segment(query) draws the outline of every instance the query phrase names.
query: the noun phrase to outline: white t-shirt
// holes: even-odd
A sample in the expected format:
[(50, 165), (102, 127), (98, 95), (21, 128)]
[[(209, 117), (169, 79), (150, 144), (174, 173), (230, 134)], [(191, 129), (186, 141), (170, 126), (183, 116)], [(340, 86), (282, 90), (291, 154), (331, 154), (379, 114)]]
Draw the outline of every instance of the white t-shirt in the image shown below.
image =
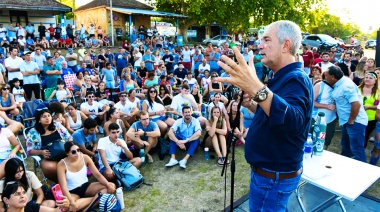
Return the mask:
[[(5, 59), (5, 67), (16, 68), (18, 68), (19, 69), (21, 65), (24, 61), (23, 62), (22, 58), (16, 56), (14, 59), (11, 57), (7, 57), (9, 58)], [(23, 79), (23, 76), (21, 72), (19, 71), (15, 71), (17, 72), (8, 72), (8, 81), (13, 80), (15, 78), (17, 78), (21, 80)]]
[[(191, 102), (188, 99), (184, 98), (181, 94), (177, 94), (179, 95), (174, 96), (171, 103), (170, 108), (172, 108), (174, 109), (181, 114), (182, 114), (182, 107), (186, 105), (191, 107), (192, 108)], [(193, 96), (191, 95), (188, 96), (195, 102), (195, 100)]]
[[(40, 188), (42, 187), (42, 183), (40, 182), (38, 178), (35, 174), (34, 172), (29, 171), (25, 170), (27, 171), (25, 172), (28, 184), (28, 188), (26, 192), (27, 200), (28, 198), (27, 202), (31, 201), (33, 198), (33, 190), (36, 189)], [(4, 180), (1, 180), (0, 183), (0, 192), (2, 193), (4, 189)]]
[(203, 79), (202, 77), (202, 84), (204, 88), (207, 88), (209, 83), (211, 82), (211, 76), (208, 78), (204, 77)]
[(190, 86), (191, 87), (198, 82), (197, 81), (195, 78), (191, 78), (190, 81), (187, 77), (186, 79), (185, 77), (184, 82), (185, 80), (189, 82), (188, 83)]
[(117, 109), (125, 114), (130, 114), (135, 106), (134, 104), (128, 101), (125, 102), (125, 105), (122, 105), (121, 101), (117, 102), (119, 103), (116, 103), (114, 107), (117, 108)]
[(204, 70), (209, 70), (210, 72), (210, 65), (206, 63), (206, 65), (200, 64), (198, 68), (198, 69), (200, 73), (204, 73)]
[(190, 62), (191, 60), (191, 54), (192, 54), (190, 49), (186, 50), (185, 49), (182, 51), (183, 61), (184, 62)]
[(80, 29), (80, 34), (85, 34), (86, 28), (87, 27), (82, 26)]
[(0, 28), (0, 38), (2, 38), (6, 37), (7, 29), (5, 27), (1, 27), (3, 28)]
[(95, 34), (95, 26), (93, 27), (90, 26), (90, 34)]
[(8, 139), (10, 136), (15, 135), (7, 128), (2, 128), (0, 134), (0, 152), (7, 152), (5, 151), (10, 150), (10, 145), (11, 145), (9, 140)]
[[(100, 150), (105, 150), (107, 161), (109, 165), (118, 162), (120, 159), (120, 154), (123, 153), (124, 153), (124, 149), (122, 147), (118, 146), (110, 141), (109, 136), (102, 138), (99, 139), (97, 149)], [(105, 167), (104, 166), (102, 159), (101, 161), (100, 153), (99, 155), (99, 170), (100, 170)], [(120, 139), (119, 138), (119, 142), (125, 142), (124, 140)]]
[(135, 100), (132, 102), (127, 98), (126, 102), (127, 100), (127, 102), (132, 104), (136, 107), (139, 108), (140, 106), (140, 99), (136, 97), (135, 96)]
[(25, 46), (26, 42), (26, 40), (24, 39), (18, 39), (18, 42), (20, 46)]
[(134, 66), (140, 66), (140, 64), (142, 60), (142, 54), (139, 52), (138, 52), (135, 57), (138, 57), (139, 59), (135, 61)]
[[(77, 65), (77, 60), (68, 60), (67, 62), (68, 66), (73, 66)], [(67, 53), (66, 56), (67, 57), (71, 57), (76, 56), (77, 58), (77, 54), (75, 53), (69, 54), (71, 53)]]
[[(152, 108), (150, 105), (148, 100), (144, 100), (145, 104), (146, 103), (148, 107), (148, 113), (156, 112), (161, 111), (165, 109), (164, 105), (161, 104), (156, 102), (152, 102)], [(161, 117), (159, 116), (161, 115), (155, 115), (151, 117), (152, 119), (157, 118)]]
[(330, 62), (329, 62), (326, 64), (325, 65), (322, 61), (321, 65), (322, 73), (326, 71), (327, 71), (328, 68), (332, 66), (334, 66), (334, 64)]
[(88, 102), (85, 102), (81, 104), (80, 108), (82, 109), (82, 108), (89, 112), (91, 112), (96, 113), (94, 114), (89, 116), (93, 119), (97, 118), (95, 114), (98, 114), (99, 110), (101, 110), (103, 106), (103, 104), (98, 102), (95, 102), (94, 100), (93, 105), (89, 105)]

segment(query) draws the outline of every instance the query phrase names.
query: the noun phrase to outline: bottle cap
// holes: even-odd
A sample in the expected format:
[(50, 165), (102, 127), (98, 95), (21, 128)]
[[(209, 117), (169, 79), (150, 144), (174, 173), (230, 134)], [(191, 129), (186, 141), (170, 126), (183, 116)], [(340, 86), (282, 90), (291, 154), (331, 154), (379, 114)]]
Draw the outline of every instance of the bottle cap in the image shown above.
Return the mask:
[(206, 147), (205, 146), (204, 151), (209, 151), (209, 149), (210, 148)]
[(325, 115), (325, 113), (324, 112), (320, 112), (319, 111), (318, 116), (324, 117)]

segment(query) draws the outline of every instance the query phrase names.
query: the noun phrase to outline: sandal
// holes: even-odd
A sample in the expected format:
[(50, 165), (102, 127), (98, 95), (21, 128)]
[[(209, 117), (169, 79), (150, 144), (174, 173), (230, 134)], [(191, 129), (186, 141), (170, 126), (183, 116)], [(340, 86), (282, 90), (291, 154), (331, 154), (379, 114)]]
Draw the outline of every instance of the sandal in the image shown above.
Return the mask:
[(217, 162), (218, 166), (224, 166), (224, 161), (223, 157), (219, 157)]
[[(226, 163), (228, 166), (230, 163), (228, 159)], [(223, 157), (223, 163), (225, 161), (226, 157)]]

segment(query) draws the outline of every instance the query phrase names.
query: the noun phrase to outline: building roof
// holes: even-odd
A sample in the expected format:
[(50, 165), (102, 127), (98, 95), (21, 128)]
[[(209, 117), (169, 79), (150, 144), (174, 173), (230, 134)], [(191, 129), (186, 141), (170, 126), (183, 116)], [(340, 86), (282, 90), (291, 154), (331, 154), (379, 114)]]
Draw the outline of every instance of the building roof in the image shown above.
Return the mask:
[(29, 10), (45, 10), (63, 12), (71, 12), (72, 10), (71, 8), (56, 1), (52, 0), (46, 1), (48, 0), (1, 0), (0, 9), (8, 9)]
[[(146, 10), (153, 10), (154, 8), (150, 6), (136, 0), (112, 0), (112, 6), (115, 7), (130, 8)], [(76, 9), (75, 11), (79, 11), (93, 8), (100, 7), (109, 7), (109, 0), (93, 0), (93, 1)]]
[[(114, 11), (126, 14), (133, 14), (146, 15), (156, 17), (162, 17), (179, 18), (187, 18), (188, 16), (167, 12), (156, 11), (150, 10), (135, 9), (116, 7), (112, 7), (113, 11)], [(107, 9), (110, 9), (110, 7), (107, 7)]]

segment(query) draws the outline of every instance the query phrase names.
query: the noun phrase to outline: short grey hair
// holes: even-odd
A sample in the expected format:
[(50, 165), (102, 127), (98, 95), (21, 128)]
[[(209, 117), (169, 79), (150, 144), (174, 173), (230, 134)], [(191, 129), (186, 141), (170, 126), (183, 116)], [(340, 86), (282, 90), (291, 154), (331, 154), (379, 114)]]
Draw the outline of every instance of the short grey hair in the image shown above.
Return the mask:
[(277, 28), (277, 37), (279, 41), (280, 45), (281, 43), (282, 45), (285, 40), (290, 40), (291, 43), (290, 52), (294, 57), (296, 55), (297, 51), (301, 45), (302, 38), (301, 31), (300, 27), (295, 23), (291, 21), (287, 20), (279, 20), (269, 25), (272, 26), (272, 25)]

